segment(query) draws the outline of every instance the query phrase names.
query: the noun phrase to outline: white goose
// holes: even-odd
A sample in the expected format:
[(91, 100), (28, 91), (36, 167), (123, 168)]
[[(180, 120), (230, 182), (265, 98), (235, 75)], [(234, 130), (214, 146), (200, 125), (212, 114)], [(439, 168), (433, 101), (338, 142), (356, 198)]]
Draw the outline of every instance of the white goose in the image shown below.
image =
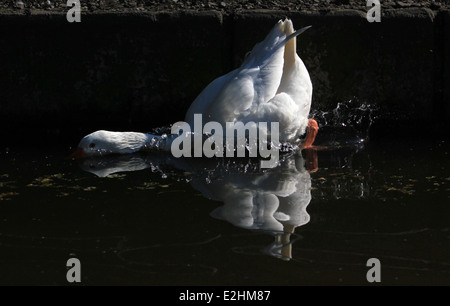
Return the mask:
[[(206, 120), (220, 122), (224, 127), (226, 122), (278, 122), (280, 131), (279, 140), (283, 142), (297, 143), (302, 135), (306, 132), (306, 136), (301, 147), (306, 148), (311, 147), (318, 130), (317, 121), (308, 118), (310, 110), (312, 94), (312, 85), (309, 74), (304, 64), (296, 52), (296, 37), (305, 31), (308, 27), (295, 31), (291, 20), (287, 19), (277, 23), (262, 42), (256, 45), (239, 68), (215, 80), (206, 87), (194, 101), (187, 112), (185, 121), (193, 126), (194, 114), (202, 114)], [(108, 154), (124, 154), (133, 153), (148, 148), (156, 148), (169, 151), (171, 140), (176, 136), (171, 136), (166, 139), (154, 135), (134, 132), (113, 132), (101, 130), (85, 136), (80, 142), (77, 150), (71, 157), (98, 156)]]

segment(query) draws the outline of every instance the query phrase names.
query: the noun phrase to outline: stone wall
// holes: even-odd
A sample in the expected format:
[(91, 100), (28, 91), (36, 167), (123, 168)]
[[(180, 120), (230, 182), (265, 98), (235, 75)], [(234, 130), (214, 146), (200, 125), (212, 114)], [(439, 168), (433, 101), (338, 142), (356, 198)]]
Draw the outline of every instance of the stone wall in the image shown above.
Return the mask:
[(444, 134), (444, 122), (449, 116), (449, 10), (432, 11), (425, 8), (384, 9), (381, 23), (369, 23), (363, 10), (333, 10), (326, 12), (295, 12), (255, 10), (226, 15), (216, 11), (195, 11), (120, 13), (82, 13), (82, 23), (67, 23), (65, 14), (44, 12), (31, 14), (0, 14), (0, 127), (4, 138), (16, 139), (30, 131), (40, 134), (43, 139), (78, 139), (85, 134), (97, 129), (145, 131), (183, 119), (189, 105), (206, 85), (215, 78), (239, 66), (245, 54), (257, 42), (261, 41), (276, 21), (286, 16), (292, 19), (296, 28), (313, 25), (298, 41), (298, 51), (310, 72), (314, 88), (313, 108), (325, 110), (334, 108), (337, 103), (355, 98), (380, 107), (380, 117), (374, 133), (382, 136), (393, 129), (405, 132), (419, 132), (427, 128)]

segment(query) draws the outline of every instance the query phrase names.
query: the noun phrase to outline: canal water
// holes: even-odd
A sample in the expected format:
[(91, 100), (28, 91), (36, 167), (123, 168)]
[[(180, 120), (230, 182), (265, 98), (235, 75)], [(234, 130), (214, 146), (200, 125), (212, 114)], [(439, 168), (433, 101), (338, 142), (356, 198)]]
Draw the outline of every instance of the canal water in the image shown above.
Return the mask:
[(177, 159), (166, 153), (152, 153), (108, 157), (76, 161), (65, 158), (77, 144), (3, 148), (0, 154), (0, 284), (41, 285), (66, 285), (67, 261), (70, 257), (79, 259), (82, 267), (81, 283), (85, 285), (367, 285), (368, 259), (377, 258), (381, 266), (381, 285), (450, 285), (450, 176), (448, 170), (448, 155), (450, 148), (448, 141), (413, 139), (371, 140), (353, 128), (350, 137), (345, 123), (326, 123), (329, 113), (314, 113), (323, 127), (317, 139), (317, 150), (283, 153), (278, 168), (260, 169), (258, 159)]

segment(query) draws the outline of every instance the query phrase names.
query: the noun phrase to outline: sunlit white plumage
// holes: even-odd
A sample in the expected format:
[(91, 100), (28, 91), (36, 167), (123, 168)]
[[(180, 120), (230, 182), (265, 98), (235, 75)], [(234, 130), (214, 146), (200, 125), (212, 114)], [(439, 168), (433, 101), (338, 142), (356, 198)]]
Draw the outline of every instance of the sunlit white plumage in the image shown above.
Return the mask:
[[(280, 142), (298, 142), (300, 136), (304, 134), (307, 127), (312, 95), (312, 85), (309, 74), (304, 64), (296, 52), (296, 37), (310, 27), (306, 27), (296, 32), (290, 19), (278, 22), (263, 41), (256, 45), (240, 67), (218, 78), (208, 85), (193, 102), (186, 114), (185, 121), (193, 127), (194, 121), (194, 114), (202, 114), (205, 121), (215, 121), (221, 123), (224, 127), (226, 122), (241, 122), (245, 124), (251, 121), (256, 122), (279, 122)], [(143, 133), (98, 131), (84, 137), (78, 147), (77, 156), (87, 156), (102, 155), (114, 153), (125, 154), (152, 147), (156, 140), (159, 149), (170, 150), (170, 144), (173, 137), (162, 139), (158, 136)], [(310, 142), (314, 140), (315, 135)]]
[(162, 150), (170, 150), (170, 145), (166, 142), (164, 137), (138, 132), (116, 132), (101, 130), (99, 130), (83, 137), (79, 144), (76, 152), (71, 156), (76, 158), (90, 156), (100, 156), (112, 154), (129, 154), (137, 152), (147, 148), (159, 148)]
[(239, 121), (245, 123), (250, 121), (257, 122), (279, 122), (280, 142), (296, 142), (299, 136), (303, 135), (308, 124), (308, 118), (310, 110), (312, 94), (312, 83), (308, 72), (304, 64), (296, 52), (296, 37), (309, 27), (295, 32), (291, 20), (280, 20), (261, 43), (256, 45), (240, 67), (223, 76), (218, 78), (208, 85), (192, 104), (187, 112), (185, 121), (192, 125), (194, 114), (200, 113), (209, 121), (216, 121), (222, 124)]

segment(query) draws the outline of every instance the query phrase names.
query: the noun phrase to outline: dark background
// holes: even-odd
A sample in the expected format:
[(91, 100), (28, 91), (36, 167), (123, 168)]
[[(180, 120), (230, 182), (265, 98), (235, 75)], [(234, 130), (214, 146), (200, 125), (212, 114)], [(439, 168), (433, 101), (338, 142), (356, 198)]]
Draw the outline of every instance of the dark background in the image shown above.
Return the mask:
[(369, 23), (366, 19), (367, 8), (364, 1), (160, 1), (106, 1), (82, 1), (81, 23), (67, 23), (65, 1), (2, 1), (0, 19), (0, 133), (6, 147), (23, 144), (66, 143), (74, 146), (82, 136), (97, 129), (146, 131), (181, 120), (190, 104), (208, 83), (240, 65), (246, 52), (263, 39), (277, 20), (289, 16), (297, 29), (307, 25), (314, 26), (298, 39), (298, 52), (310, 72), (314, 88), (312, 109), (333, 110), (338, 103), (357, 99), (380, 110), (378, 118), (372, 128), (370, 136), (383, 138), (398, 135), (405, 137), (419, 137), (446, 134), (445, 121), (449, 114), (449, 76), (448, 45), (450, 12), (448, 1), (382, 1), (382, 23)]

